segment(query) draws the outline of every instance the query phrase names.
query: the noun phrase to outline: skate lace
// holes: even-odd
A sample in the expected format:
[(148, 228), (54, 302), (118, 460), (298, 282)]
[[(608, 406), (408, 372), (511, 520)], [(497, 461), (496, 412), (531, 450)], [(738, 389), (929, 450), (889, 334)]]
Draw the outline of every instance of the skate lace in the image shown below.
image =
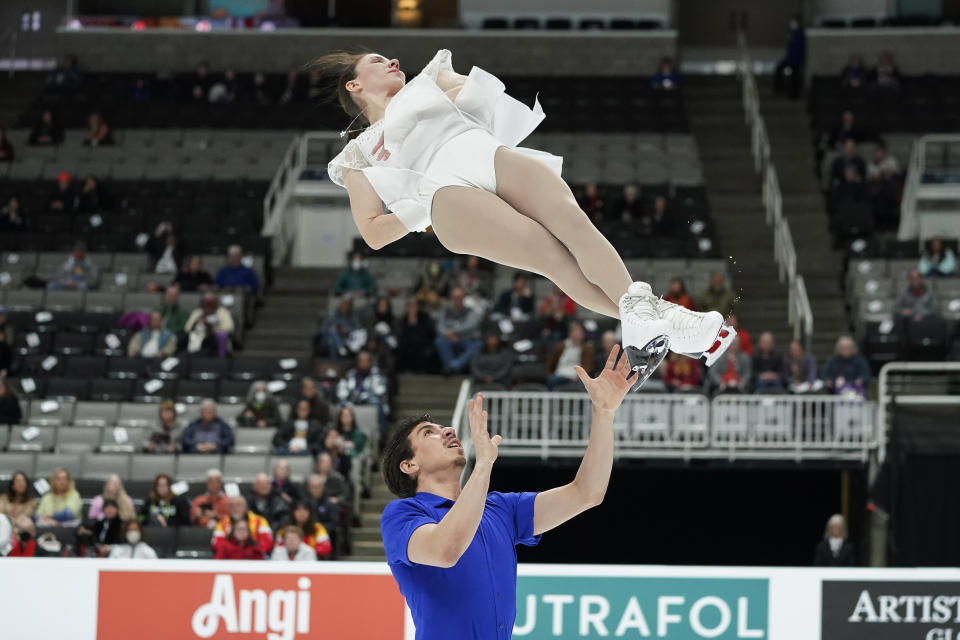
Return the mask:
[(639, 295), (633, 296), (627, 295), (624, 300), (623, 305), (625, 312), (643, 320), (652, 321), (660, 319), (662, 315), (652, 296), (644, 295)]
[(660, 316), (667, 320), (676, 333), (677, 336), (687, 338), (696, 336), (700, 331), (704, 316), (704, 314), (692, 311), (680, 305), (666, 301), (661, 298), (657, 300), (657, 306)]

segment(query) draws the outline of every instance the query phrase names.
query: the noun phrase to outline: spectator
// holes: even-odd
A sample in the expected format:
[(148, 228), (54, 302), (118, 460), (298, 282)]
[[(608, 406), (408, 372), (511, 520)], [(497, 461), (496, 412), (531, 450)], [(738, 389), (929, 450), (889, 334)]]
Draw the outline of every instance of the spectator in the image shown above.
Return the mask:
[(579, 365), (583, 370), (584, 376), (595, 364), (595, 351), (592, 344), (585, 342), (585, 332), (582, 325), (578, 321), (570, 324), (568, 336), (565, 341), (554, 346), (548, 360), (546, 367), (547, 378), (545, 383), (549, 389), (553, 390), (562, 385), (581, 380), (575, 368)]
[(323, 451), (317, 456), (316, 473), (323, 480), (324, 490), (324, 496), (333, 503), (343, 507), (351, 502), (351, 495), (350, 486), (345, 477), (334, 469), (332, 456), (327, 452)]
[(35, 146), (57, 146), (63, 143), (64, 135), (64, 131), (62, 126), (51, 110), (48, 109), (43, 111), (40, 118), (35, 125), (29, 137), (29, 144)]
[(365, 325), (367, 330), (368, 340), (372, 338), (377, 341), (386, 343), (389, 348), (396, 348), (396, 339), (393, 335), (395, 322), (389, 297), (385, 296), (379, 296), (373, 306), (369, 308), (369, 313)]
[(956, 258), (952, 249), (944, 244), (941, 238), (935, 236), (929, 242), (921, 258), (918, 266), (918, 270), (921, 275), (925, 277), (948, 277), (953, 275), (956, 270)]
[(110, 553), (112, 546), (123, 541), (124, 520), (120, 517), (118, 503), (113, 499), (106, 499), (102, 506), (102, 517), (89, 525), (85, 524), (78, 529), (90, 529), (93, 537), (93, 543), (96, 549), (98, 557), (105, 557)]
[(730, 314), (732, 311), (736, 302), (736, 296), (733, 290), (727, 285), (724, 273), (720, 271), (716, 271), (711, 274), (710, 282), (707, 289), (699, 296), (696, 306), (699, 311), (703, 312), (716, 311), (724, 315)]
[(657, 195), (653, 201), (653, 208), (650, 213), (643, 215), (640, 221), (641, 225), (640, 234), (645, 236), (666, 237), (670, 237), (674, 236), (676, 231), (673, 219), (668, 210), (668, 205), (666, 197), (662, 195)]
[(857, 143), (867, 140), (869, 137), (856, 123), (855, 115), (852, 110), (847, 109), (842, 112), (840, 121), (828, 134), (824, 142), (824, 150), (832, 150), (841, 151), (846, 140), (851, 139)]
[(492, 275), (490, 271), (481, 267), (480, 258), (474, 255), (468, 255), (464, 258), (455, 280), (455, 285), (464, 290), (465, 297), (486, 300), (492, 296)]
[(293, 102), (302, 102), (306, 98), (301, 77), (296, 70), (289, 70), (286, 77), (285, 85), (280, 94), (279, 103), (286, 104)]
[[(328, 401), (318, 393), (316, 382), (311, 378), (304, 378), (301, 383), (300, 400), (306, 400), (310, 405), (310, 419), (319, 421), (322, 425), (327, 425), (331, 419), (330, 407)], [(289, 419), (293, 419), (294, 411), (295, 407), (291, 409)]]
[(148, 241), (145, 248), (152, 262), (151, 270), (158, 274), (180, 274), (180, 267), (183, 261), (183, 253), (176, 236), (172, 225), (168, 220), (158, 224), (153, 234)]
[(11, 195), (6, 204), (0, 207), (0, 231), (10, 231), (10, 232), (26, 230), (27, 224), (24, 213), (21, 208), (20, 199), (17, 195)]
[(333, 467), (338, 472), (345, 478), (352, 478), (352, 461), (346, 451), (345, 443), (344, 439), (338, 431), (332, 428), (327, 431), (324, 438), (324, 444), (323, 451), (330, 455)]
[(354, 351), (350, 348), (355, 346), (360, 342), (365, 342), (366, 335), (358, 336), (357, 332), (362, 329), (362, 325), (353, 308), (353, 301), (348, 297), (344, 297), (339, 302), (335, 311), (325, 318), (318, 333), (314, 336), (314, 350), (316, 355), (325, 354), (332, 358), (340, 358), (349, 356)]
[(869, 73), (864, 64), (862, 57), (857, 54), (852, 54), (847, 64), (842, 70), (840, 74), (840, 85), (846, 88), (857, 89), (864, 87), (868, 80)]
[(894, 306), (894, 312), (901, 322), (912, 320), (919, 321), (928, 316), (937, 315), (938, 309), (938, 302), (932, 291), (928, 288), (918, 269), (913, 269), (908, 272), (908, 285), (902, 292), (897, 299)]
[(209, 89), (213, 80), (209, 73), (207, 61), (201, 61), (196, 65), (194, 74), (188, 79), (188, 93), (191, 98), (196, 101), (206, 101)]
[(243, 560), (263, 560), (266, 556), (266, 552), (251, 538), (251, 526), (247, 519), (241, 518), (232, 521), (229, 525), (229, 535), (224, 535), (222, 539), (215, 547), (214, 559)]
[(151, 433), (150, 439), (145, 449), (146, 453), (172, 454), (176, 452), (176, 445), (174, 439), (174, 433), (178, 427), (177, 417), (175, 403), (170, 398), (161, 402), (158, 408), (158, 412), (159, 424), (157, 429)]
[(132, 500), (125, 491), (122, 481), (118, 475), (112, 473), (105, 482), (101, 493), (92, 499), (87, 515), (88, 520), (100, 520), (104, 518), (104, 503), (110, 499), (116, 503), (119, 517), (122, 521), (126, 522), (136, 518), (136, 511)]
[(180, 286), (176, 284), (169, 284), (164, 292), (164, 302), (160, 309), (163, 320), (163, 325), (166, 330), (178, 336), (184, 333), (186, 324), (189, 318), (189, 314), (179, 305)]
[(901, 184), (899, 166), (895, 158), (888, 154), (885, 143), (881, 140), (876, 143), (872, 159), (867, 165), (867, 173), (866, 194), (872, 199), (878, 225), (884, 228), (893, 229), (899, 224), (899, 202), (901, 195)]
[(44, 76), (44, 85), (47, 90), (65, 95), (69, 95), (74, 93), (82, 86), (83, 78), (82, 74), (79, 69), (77, 57), (73, 55), (69, 55), (58, 61), (56, 67)]
[(251, 386), (248, 392), (245, 406), (237, 418), (237, 427), (273, 428), (278, 426), (281, 420), (278, 404), (273, 394), (269, 390), (265, 381), (255, 381)]
[(182, 291), (189, 292), (205, 291), (213, 286), (213, 280), (208, 272), (204, 268), (202, 264), (202, 258), (198, 255), (193, 255), (189, 259), (185, 268), (179, 272), (174, 282), (179, 285)]
[(744, 328), (740, 326), (738, 318), (735, 314), (731, 313), (726, 316), (725, 323), (728, 326), (736, 330), (739, 344), (740, 351), (752, 357), (754, 350), (751, 334)]
[(892, 55), (888, 52), (880, 52), (876, 66), (871, 70), (869, 80), (871, 86), (878, 89), (895, 90), (899, 89), (900, 85), (900, 72), (893, 59)]
[(434, 343), (437, 337), (433, 318), (425, 311), (421, 307), (420, 303), (414, 298), (410, 298), (407, 302), (404, 315), (400, 319), (398, 330), (398, 344), (396, 355), (399, 368), (404, 371), (422, 372), (429, 370), (435, 361), (434, 348)]
[(857, 395), (865, 397), (867, 385), (871, 375), (869, 364), (865, 358), (857, 352), (857, 345), (850, 336), (841, 336), (837, 341), (834, 355), (829, 358), (823, 370), (823, 377), (826, 388), (831, 392), (844, 395)]
[(311, 455), (316, 456), (323, 447), (324, 429), (323, 424), (311, 416), (311, 406), (309, 401), (301, 398), (294, 407), (295, 415), (292, 419), (285, 422), (277, 429), (272, 441), (275, 455)]
[(252, 81), (252, 90), (251, 95), (254, 102), (261, 105), (270, 105), (273, 101), (273, 93), (268, 86), (266, 75), (259, 71), (254, 74)]
[(275, 561), (317, 561), (317, 553), (312, 549), (310, 545), (304, 543), (303, 538), (303, 531), (299, 526), (293, 525), (289, 525), (281, 529), (282, 533), (278, 532), (276, 545), (270, 558)]
[(664, 383), (669, 391), (676, 392), (699, 391), (702, 386), (700, 365), (698, 361), (670, 351), (667, 361), (664, 377)]
[(232, 69), (227, 69), (224, 73), (222, 77), (213, 83), (208, 93), (208, 101), (212, 104), (228, 104), (236, 101), (240, 92), (240, 88), (235, 73)]
[(294, 502), (302, 499), (302, 490), (290, 480), (290, 468), (289, 464), (286, 460), (280, 459), (274, 463), (273, 471), (274, 475), (272, 482), (273, 488), (285, 503), (289, 506)]
[(190, 506), (182, 495), (175, 495), (172, 490), (172, 479), (168, 474), (162, 473), (155, 477), (147, 500), (143, 504), (138, 515), (138, 520), (147, 526), (172, 527), (186, 526), (190, 525)]
[(344, 449), (351, 460), (350, 469), (350, 479), (357, 491), (363, 487), (365, 474), (370, 462), (367, 450), (368, 439), (366, 433), (357, 425), (355, 413), (352, 405), (343, 405), (339, 408), (337, 422), (334, 428), (342, 436)]
[(142, 540), (143, 535), (140, 523), (135, 520), (126, 523), (123, 530), (123, 535), (122, 542), (118, 543), (112, 545), (107, 558), (116, 559), (149, 559), (156, 560), (158, 557), (154, 549)]
[(86, 245), (82, 242), (76, 242), (72, 253), (62, 265), (55, 280), (48, 283), (48, 289), (88, 290), (96, 287), (98, 282), (99, 270), (97, 266), (86, 254)]
[[(494, 307), (494, 311), (514, 320), (526, 320), (534, 313), (534, 298), (528, 283), (527, 273), (517, 271), (514, 276), (512, 289), (501, 293)], [(453, 296), (451, 292), (451, 301)]]
[(111, 197), (105, 188), (100, 184), (95, 176), (90, 175), (85, 178), (80, 191), (75, 200), (75, 211), (79, 213), (90, 214), (99, 213), (105, 211), (112, 210), (113, 206)]
[(639, 196), (639, 189), (634, 185), (625, 185), (622, 190), (622, 194), (618, 202), (616, 203), (614, 213), (615, 219), (624, 222), (629, 222), (639, 217), (642, 212), (642, 203)]
[(823, 538), (817, 545), (815, 551), (814, 565), (831, 567), (854, 566), (855, 560), (853, 545), (847, 540), (848, 534), (845, 520), (841, 514), (834, 514), (828, 521), (825, 528)]
[(350, 261), (348, 266), (338, 277), (334, 285), (334, 295), (339, 296), (349, 295), (356, 297), (362, 297), (375, 295), (377, 291), (377, 285), (375, 279), (368, 269), (364, 260), (359, 252), (355, 252), (350, 255)]
[(67, 172), (62, 172), (58, 174), (56, 187), (49, 198), (47, 204), (47, 211), (73, 211), (76, 206), (77, 195), (72, 185), (72, 176)]
[[(0, 326), (0, 380), (6, 377), (11, 370), (13, 359), (13, 350), (7, 338), (5, 326)], [(0, 423), (2, 420), (2, 409), (0, 409)], [(0, 398), (6, 397), (0, 394)]]
[(782, 93), (786, 90), (788, 96), (795, 99), (799, 96), (803, 83), (805, 59), (805, 34), (799, 16), (794, 16), (790, 22), (790, 32), (785, 55), (777, 64), (774, 73), (774, 88), (776, 93)]
[(3, 548), (8, 539), (12, 542), (8, 557), (33, 557), (45, 555), (38, 547), (38, 542), (36, 538), (36, 531), (33, 521), (28, 517), (22, 517), (12, 522), (12, 535), (4, 536), (5, 523), (11, 521), (4, 516), (0, 515), (0, 557), (4, 556)]
[(380, 432), (385, 433), (390, 409), (387, 394), (387, 382), (377, 367), (373, 366), (370, 354), (363, 350), (357, 355), (355, 367), (345, 373), (338, 383), (337, 388), (337, 398), (342, 403), (350, 403), (358, 405), (372, 405), (377, 407)]
[(681, 75), (674, 67), (674, 63), (672, 59), (668, 57), (663, 57), (657, 70), (651, 77), (650, 84), (653, 89), (670, 90), (679, 89), (681, 85)]
[(80, 496), (75, 487), (74, 482), (69, 472), (62, 468), (57, 468), (51, 474), (49, 481), (50, 491), (42, 496), (36, 511), (36, 519), (38, 524), (45, 526), (70, 526), (75, 524), (79, 521), (82, 511), (82, 505)]
[(114, 145), (114, 141), (111, 128), (99, 113), (94, 112), (89, 115), (88, 122), (88, 131), (83, 141), (83, 145), (93, 147)]
[(696, 305), (692, 297), (686, 292), (684, 281), (680, 278), (674, 278), (670, 280), (668, 292), (664, 296), (664, 300), (681, 306), (693, 311), (697, 310)]
[(601, 348), (596, 350), (594, 366), (591, 374), (595, 376), (600, 375), (605, 367), (609, 354), (618, 341), (615, 331), (607, 330), (601, 335)]
[(288, 503), (282, 499), (277, 489), (272, 486), (270, 478), (266, 473), (258, 473), (255, 477), (250, 489), (246, 496), (246, 503), (252, 512), (264, 518), (272, 525), (282, 521), (289, 512)]
[(444, 269), (439, 260), (431, 259), (424, 268), (413, 289), (415, 298), (420, 302), (434, 309), (440, 308), (443, 299), (447, 297), (451, 286), (449, 273)]
[(750, 357), (741, 351), (738, 336), (730, 345), (727, 351), (721, 359), (708, 369), (707, 379), (710, 391), (714, 393), (742, 393), (749, 389), (752, 375)]
[(857, 153), (856, 141), (852, 138), (846, 138), (843, 143), (840, 156), (833, 161), (830, 172), (830, 184), (833, 189), (845, 182), (849, 183), (853, 182), (859, 184), (863, 182), (866, 176), (866, 166), (863, 160)]
[(565, 328), (567, 318), (572, 316), (576, 313), (577, 307), (576, 302), (562, 291), (559, 286), (554, 285), (550, 293), (544, 297), (538, 311), (538, 315), (542, 321), (546, 317), (552, 318), (560, 323)]
[(6, 128), (0, 127), (0, 162), (13, 162), (15, 156), (14, 149), (7, 136)]
[(482, 383), (496, 383), (508, 385), (510, 380), (510, 372), (514, 361), (512, 350), (502, 346), (498, 333), (490, 331), (484, 337), (484, 347), (471, 358), (471, 375), (474, 381)]
[(37, 501), (33, 494), (33, 489), (27, 475), (21, 471), (15, 471), (4, 494), (0, 494), (0, 515), (6, 515), (15, 526), (20, 517), (32, 519), (37, 507)]
[(201, 405), (200, 410), (200, 417), (192, 421), (186, 428), (181, 437), (181, 446), (183, 453), (217, 453), (222, 454), (227, 453), (232, 449), (234, 442), (234, 435), (231, 428), (221, 419), (216, 415), (216, 403), (211, 399), (205, 399)]
[(133, 335), (128, 345), (128, 357), (157, 358), (161, 359), (175, 355), (177, 348), (177, 337), (164, 327), (163, 316), (160, 311), (152, 311), (149, 315), (149, 323), (148, 328), (142, 330)]
[(578, 203), (581, 209), (595, 222), (599, 222), (602, 218), (604, 207), (604, 203), (599, 194), (596, 183), (589, 182), (584, 184), (582, 195), (578, 199)]
[(211, 542), (215, 552), (224, 546), (224, 542), (232, 535), (238, 524), (243, 523), (247, 524), (250, 537), (263, 554), (269, 554), (274, 545), (272, 529), (265, 518), (249, 510), (245, 498), (241, 496), (235, 496), (227, 499), (227, 508), (229, 517), (221, 519), (214, 530), (213, 537)]
[(874, 147), (874, 152), (872, 158), (866, 167), (866, 176), (869, 181), (890, 181), (896, 179), (900, 173), (899, 165), (895, 157), (888, 154), (886, 144), (883, 140), (878, 140)]
[(133, 88), (131, 92), (131, 100), (134, 102), (149, 102), (152, 98), (152, 88), (147, 78), (139, 77), (135, 79)]
[(784, 386), (782, 377), (783, 365), (783, 357), (774, 350), (774, 334), (768, 331), (760, 335), (755, 353), (753, 357), (752, 370), (755, 381), (754, 385), (755, 391), (768, 390), (783, 390)]
[(790, 344), (788, 357), (784, 358), (781, 376), (790, 390), (795, 393), (810, 391), (817, 379), (817, 371), (815, 359), (812, 355), (805, 353), (800, 341), (794, 340)]
[(332, 501), (325, 494), (325, 478), (312, 473), (305, 484), (307, 497), (305, 502), (309, 507), (316, 521), (321, 523), (329, 532), (335, 543), (338, 542), (339, 537), (338, 529), (341, 518), (341, 510), (338, 504)]
[(192, 525), (208, 528), (213, 528), (218, 521), (227, 516), (227, 497), (223, 491), (222, 476), (220, 470), (214, 468), (207, 471), (205, 484), (206, 492), (194, 498), (191, 504), (190, 521)]
[[(434, 345), (442, 361), (445, 374), (462, 371), (476, 352), (482, 347), (479, 327), (481, 320), (480, 314), (464, 305), (464, 291), (456, 287), (451, 291), (450, 302), (440, 313), (437, 323), (437, 335)], [(530, 301), (530, 309), (532, 312), (532, 295)], [(511, 292), (507, 292), (508, 299)]]
[(332, 553), (332, 546), (330, 537), (324, 526), (317, 522), (309, 505), (302, 501), (298, 501), (293, 504), (290, 516), (286, 525), (277, 531), (276, 538), (276, 544), (282, 544), (286, 532), (292, 529), (298, 530), (304, 543), (314, 554), (314, 559), (327, 557)]
[(220, 289), (235, 288), (243, 288), (254, 293), (258, 292), (260, 284), (256, 272), (251, 268), (243, 264), (243, 255), (242, 248), (238, 245), (232, 245), (228, 248), (227, 263), (218, 271), (215, 282)]
[(192, 353), (202, 352), (220, 357), (226, 357), (230, 350), (230, 340), (234, 330), (234, 323), (231, 314), (225, 307), (221, 305), (216, 295), (212, 291), (208, 291), (203, 294), (200, 306), (190, 314), (184, 328), (187, 333), (187, 352)]
[(21, 423), (23, 417), (21, 407), (13, 386), (7, 379), (0, 377), (0, 424), (17, 425)]

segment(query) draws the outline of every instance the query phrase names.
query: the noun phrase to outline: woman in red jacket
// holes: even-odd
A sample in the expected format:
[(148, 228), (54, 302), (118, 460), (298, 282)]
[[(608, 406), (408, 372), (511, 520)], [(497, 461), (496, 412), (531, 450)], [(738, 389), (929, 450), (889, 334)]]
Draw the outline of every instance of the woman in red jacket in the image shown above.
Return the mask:
[(216, 549), (215, 559), (233, 559), (264, 560), (263, 552), (251, 537), (248, 522), (244, 519), (232, 520), (230, 533)]

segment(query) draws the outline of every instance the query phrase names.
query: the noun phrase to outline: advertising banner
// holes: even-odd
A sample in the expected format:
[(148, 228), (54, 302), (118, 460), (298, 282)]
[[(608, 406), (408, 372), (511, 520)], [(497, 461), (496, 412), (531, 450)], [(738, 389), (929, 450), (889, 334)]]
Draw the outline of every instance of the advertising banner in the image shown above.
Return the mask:
[(822, 588), (821, 640), (960, 640), (960, 582), (929, 582), (859, 581), (823, 580)]

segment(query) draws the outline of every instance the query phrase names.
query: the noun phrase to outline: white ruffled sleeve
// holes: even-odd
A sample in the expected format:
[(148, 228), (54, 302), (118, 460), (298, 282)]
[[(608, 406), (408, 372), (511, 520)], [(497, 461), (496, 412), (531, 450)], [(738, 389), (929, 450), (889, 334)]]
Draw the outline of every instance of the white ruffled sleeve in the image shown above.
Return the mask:
[(343, 177), (343, 169), (350, 169), (361, 170), (371, 166), (357, 144), (356, 140), (351, 140), (337, 156), (328, 163), (327, 172), (332, 182), (342, 187), (344, 186)]
[(440, 71), (444, 70), (449, 71), (453, 71), (452, 62), (452, 53), (446, 49), (441, 49), (436, 53), (434, 57), (423, 69), (420, 73), (429, 76), (436, 83)]

